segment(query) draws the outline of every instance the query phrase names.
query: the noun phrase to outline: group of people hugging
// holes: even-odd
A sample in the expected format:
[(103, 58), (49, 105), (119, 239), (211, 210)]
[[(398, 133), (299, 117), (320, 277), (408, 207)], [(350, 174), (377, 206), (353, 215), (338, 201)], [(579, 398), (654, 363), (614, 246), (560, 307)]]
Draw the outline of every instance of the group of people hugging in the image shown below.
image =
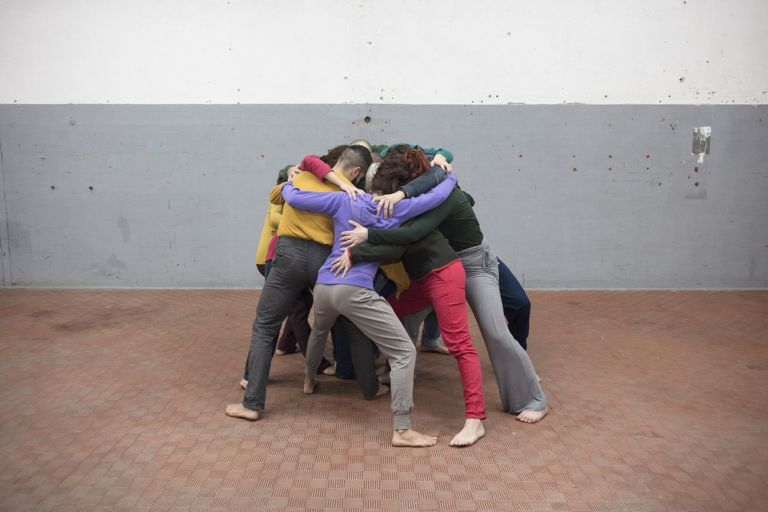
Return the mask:
[[(257, 308), (241, 387), (246, 391), (242, 403), (227, 405), (226, 415), (254, 421), (264, 413), (268, 375), (273, 355), (294, 352), (297, 344), (305, 357), (304, 394), (317, 391), (318, 374), (335, 374), (341, 378), (356, 378), (365, 399), (373, 399), (391, 392), (394, 446), (425, 447), (436, 445), (437, 438), (412, 429), (411, 415), (418, 329), (424, 324), (420, 350), (451, 354), (458, 364), (465, 405), (465, 424), (450, 442), (451, 446), (469, 446), (483, 437), (486, 414), (480, 361), (469, 332), (467, 304), (473, 311), (495, 373), (503, 409), (524, 423), (537, 423), (549, 412), (548, 403), (526, 349), (531, 303), (509, 268), (496, 256), (482, 232), (473, 208), (475, 200), (458, 186), (450, 151), (403, 144), (373, 147), (363, 139), (331, 149), (324, 157), (306, 156), (298, 166), (288, 166), (280, 172), (277, 185), (271, 191), (269, 209), (256, 261), (266, 278)], [(329, 332), (332, 336), (335, 365), (323, 357)], [(376, 374), (376, 361), (381, 353), (386, 357), (386, 374)], [(314, 323), (310, 330), (306, 316), (314, 306)], [(281, 337), (281, 324), (287, 320)]]

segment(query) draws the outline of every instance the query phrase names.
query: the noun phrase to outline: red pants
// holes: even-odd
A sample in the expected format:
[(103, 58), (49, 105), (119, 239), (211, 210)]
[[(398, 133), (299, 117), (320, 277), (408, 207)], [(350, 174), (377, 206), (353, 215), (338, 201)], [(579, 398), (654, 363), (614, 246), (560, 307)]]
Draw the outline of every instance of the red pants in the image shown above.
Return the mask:
[(466, 413), (466, 418), (484, 419), (486, 417), (482, 382), (481, 365), (469, 332), (467, 306), (465, 300), (465, 292), (466, 276), (461, 261), (457, 259), (444, 267), (434, 270), (423, 279), (411, 281), (410, 287), (397, 298), (390, 296), (389, 301), (398, 317), (402, 317), (423, 310), (431, 303), (434, 308), (442, 337), (447, 348), (457, 361), (462, 381)]

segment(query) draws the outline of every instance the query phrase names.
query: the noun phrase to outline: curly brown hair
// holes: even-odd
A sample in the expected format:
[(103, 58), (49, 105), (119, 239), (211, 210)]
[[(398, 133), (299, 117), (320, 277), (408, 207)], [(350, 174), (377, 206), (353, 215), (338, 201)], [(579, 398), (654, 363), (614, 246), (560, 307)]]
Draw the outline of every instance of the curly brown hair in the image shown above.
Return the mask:
[(387, 156), (380, 164), (371, 184), (371, 189), (382, 194), (387, 194), (395, 192), (412, 179), (420, 176), (429, 169), (429, 164), (425, 156), (417, 149), (409, 149), (399, 155)]

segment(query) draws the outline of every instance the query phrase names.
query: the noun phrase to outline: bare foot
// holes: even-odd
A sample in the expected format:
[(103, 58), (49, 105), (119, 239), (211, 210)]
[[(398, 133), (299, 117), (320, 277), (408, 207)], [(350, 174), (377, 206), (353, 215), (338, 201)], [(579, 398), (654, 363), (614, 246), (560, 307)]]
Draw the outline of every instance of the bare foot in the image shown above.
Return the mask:
[(242, 378), (239, 384), (242, 389), (246, 389), (248, 384), (248, 380)]
[(547, 407), (540, 411), (533, 411), (525, 410), (517, 415), (517, 419), (522, 422), (529, 423), (535, 423), (541, 420), (547, 415), (551, 408)]
[(448, 348), (441, 344), (431, 346), (422, 346), (420, 350), (423, 352), (431, 352), (441, 354), (450, 355)]
[(458, 433), (456, 435), (449, 444), (455, 447), (463, 447), (472, 445), (485, 435), (485, 431), (481, 420), (479, 419), (467, 418), (463, 429)]
[(388, 386), (384, 385), (380, 385), (378, 390), (375, 396), (374, 395), (374, 399), (385, 395), (389, 392), (390, 388)]
[(288, 354), (289, 352), (279, 349), (275, 349), (275, 354), (279, 356)]
[(252, 421), (258, 420), (260, 415), (259, 411), (249, 409), (238, 403), (239, 404), (231, 404), (226, 407), (226, 415), (233, 417), (240, 418)]
[(382, 375), (378, 376), (378, 380), (380, 384), (385, 385), (390, 385), (391, 381), (389, 373), (385, 373)]
[(393, 432), (392, 445), (396, 447), (429, 447), (434, 446), (437, 442), (437, 437), (422, 434), (411, 429), (405, 430), (396, 430)]
[(336, 367), (335, 365), (331, 365), (323, 370), (322, 373), (325, 375), (333, 376), (336, 372)]
[(317, 386), (318, 382), (317, 380), (307, 377), (305, 377), (303, 389), (304, 394), (313, 394)]

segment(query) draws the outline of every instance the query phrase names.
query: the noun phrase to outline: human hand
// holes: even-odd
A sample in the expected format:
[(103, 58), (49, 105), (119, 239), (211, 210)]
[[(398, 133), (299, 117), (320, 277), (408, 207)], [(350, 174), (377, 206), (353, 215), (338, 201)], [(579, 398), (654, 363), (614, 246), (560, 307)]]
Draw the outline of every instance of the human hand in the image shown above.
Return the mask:
[(344, 278), (351, 267), (352, 263), (349, 254), (349, 250), (347, 249), (337, 258), (333, 261), (330, 269), (334, 274), (334, 276), (338, 276), (339, 272), (342, 272), (342, 278)]
[(446, 158), (442, 153), (437, 153), (431, 161), (429, 165), (439, 167), (449, 173), (452, 172), (452, 164), (448, 163)]
[(302, 171), (299, 167), (294, 165), (295, 166), (291, 166), (288, 170), (288, 181), (292, 183), (295, 177)]
[(339, 187), (343, 192), (347, 193), (350, 199), (355, 200), (357, 199), (357, 195), (364, 195), (365, 193), (364, 191), (358, 188), (353, 185), (346, 183), (342, 183)]
[(403, 199), (405, 198), (405, 194), (402, 190), (391, 194), (379, 196), (374, 196), (373, 201), (378, 202), (376, 214), (379, 215), (383, 212), (384, 218), (390, 218), (392, 215), (394, 206)]
[(351, 247), (366, 241), (368, 237), (368, 230), (363, 226), (354, 220), (350, 220), (349, 223), (354, 226), (354, 229), (347, 231), (343, 231), (340, 236), (340, 242), (343, 247)]

